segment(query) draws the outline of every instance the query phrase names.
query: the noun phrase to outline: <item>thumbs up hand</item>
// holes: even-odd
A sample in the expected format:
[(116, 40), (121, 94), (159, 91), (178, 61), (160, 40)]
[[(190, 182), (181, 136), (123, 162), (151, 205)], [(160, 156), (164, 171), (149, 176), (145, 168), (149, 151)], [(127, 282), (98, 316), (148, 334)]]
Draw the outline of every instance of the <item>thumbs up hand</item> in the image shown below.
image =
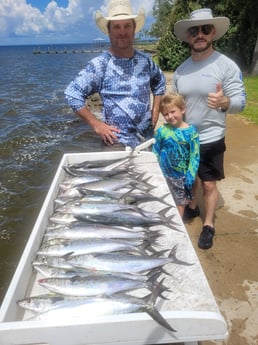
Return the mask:
[(219, 109), (223, 111), (225, 111), (228, 109), (230, 101), (229, 97), (224, 96), (224, 95), (221, 83), (217, 83), (216, 86), (216, 92), (208, 94), (208, 107), (212, 109)]

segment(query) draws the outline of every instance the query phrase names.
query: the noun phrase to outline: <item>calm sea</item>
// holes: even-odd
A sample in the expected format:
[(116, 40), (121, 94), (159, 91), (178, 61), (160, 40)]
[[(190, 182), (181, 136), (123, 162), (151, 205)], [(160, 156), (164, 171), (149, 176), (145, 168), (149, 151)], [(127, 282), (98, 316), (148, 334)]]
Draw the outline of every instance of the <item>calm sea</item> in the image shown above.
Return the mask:
[[(51, 46), (51, 53), (36, 54), (33, 46), (0, 47), (0, 189), (0, 303), (1, 303), (25, 246), (63, 153), (95, 151), (100, 151), (100, 139), (95, 136), (87, 125), (76, 117), (66, 103), (64, 96), (64, 89), (77, 73), (96, 53), (88, 53), (84, 51), (91, 49), (90, 45)], [(41, 45), (40, 50), (46, 52), (49, 47)], [(55, 48), (59, 53), (52, 53)], [(61, 53), (65, 48), (68, 53)]]

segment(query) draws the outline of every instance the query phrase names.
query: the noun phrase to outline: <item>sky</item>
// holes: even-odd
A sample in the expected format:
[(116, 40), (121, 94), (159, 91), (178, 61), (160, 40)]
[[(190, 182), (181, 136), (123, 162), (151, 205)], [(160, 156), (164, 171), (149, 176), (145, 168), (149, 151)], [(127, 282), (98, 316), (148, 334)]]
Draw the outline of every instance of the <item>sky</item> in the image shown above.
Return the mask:
[[(102, 38), (108, 41), (108, 37), (99, 30), (95, 23), (94, 14), (96, 10), (100, 10), (105, 17), (107, 14), (107, 5), (110, 0), (19, 0), (0, 0), (0, 45), (29, 45), (73, 43), (92, 43), (94, 39)], [(134, 13), (138, 13), (139, 8), (145, 8), (146, 18), (144, 29), (148, 30), (153, 22), (152, 11), (154, 0), (130, 0)]]

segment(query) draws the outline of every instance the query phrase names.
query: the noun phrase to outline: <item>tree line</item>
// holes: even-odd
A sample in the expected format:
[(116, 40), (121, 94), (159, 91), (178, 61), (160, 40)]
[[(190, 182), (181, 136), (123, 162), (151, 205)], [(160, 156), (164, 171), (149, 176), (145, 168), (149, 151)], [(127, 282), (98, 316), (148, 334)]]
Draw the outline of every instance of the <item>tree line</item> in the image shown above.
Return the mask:
[(163, 70), (175, 70), (185, 58), (189, 57), (189, 49), (187, 44), (178, 40), (173, 31), (174, 23), (179, 20), (188, 19), (192, 11), (203, 7), (211, 8), (214, 16), (225, 16), (229, 18), (231, 24), (227, 33), (220, 39), (213, 44), (215, 48), (231, 58), (236, 62), (243, 71), (250, 73), (257, 69), (258, 59), (257, 55), (258, 51), (258, 1), (252, 0), (200, 0), (196, 1), (180, 0), (155, 0), (153, 8), (153, 13), (155, 20), (149, 33), (153, 37), (158, 38), (157, 53), (158, 63)]

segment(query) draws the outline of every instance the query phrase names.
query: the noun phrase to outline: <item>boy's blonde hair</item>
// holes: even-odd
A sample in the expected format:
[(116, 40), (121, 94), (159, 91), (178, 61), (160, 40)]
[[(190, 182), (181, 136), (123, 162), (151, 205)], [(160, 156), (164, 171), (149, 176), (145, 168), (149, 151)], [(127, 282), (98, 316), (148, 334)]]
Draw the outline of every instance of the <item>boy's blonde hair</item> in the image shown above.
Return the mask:
[(160, 112), (163, 114), (165, 112), (165, 108), (169, 105), (174, 105), (181, 110), (183, 110), (185, 107), (185, 101), (182, 95), (181, 95), (177, 93), (169, 93), (162, 96), (160, 104)]

